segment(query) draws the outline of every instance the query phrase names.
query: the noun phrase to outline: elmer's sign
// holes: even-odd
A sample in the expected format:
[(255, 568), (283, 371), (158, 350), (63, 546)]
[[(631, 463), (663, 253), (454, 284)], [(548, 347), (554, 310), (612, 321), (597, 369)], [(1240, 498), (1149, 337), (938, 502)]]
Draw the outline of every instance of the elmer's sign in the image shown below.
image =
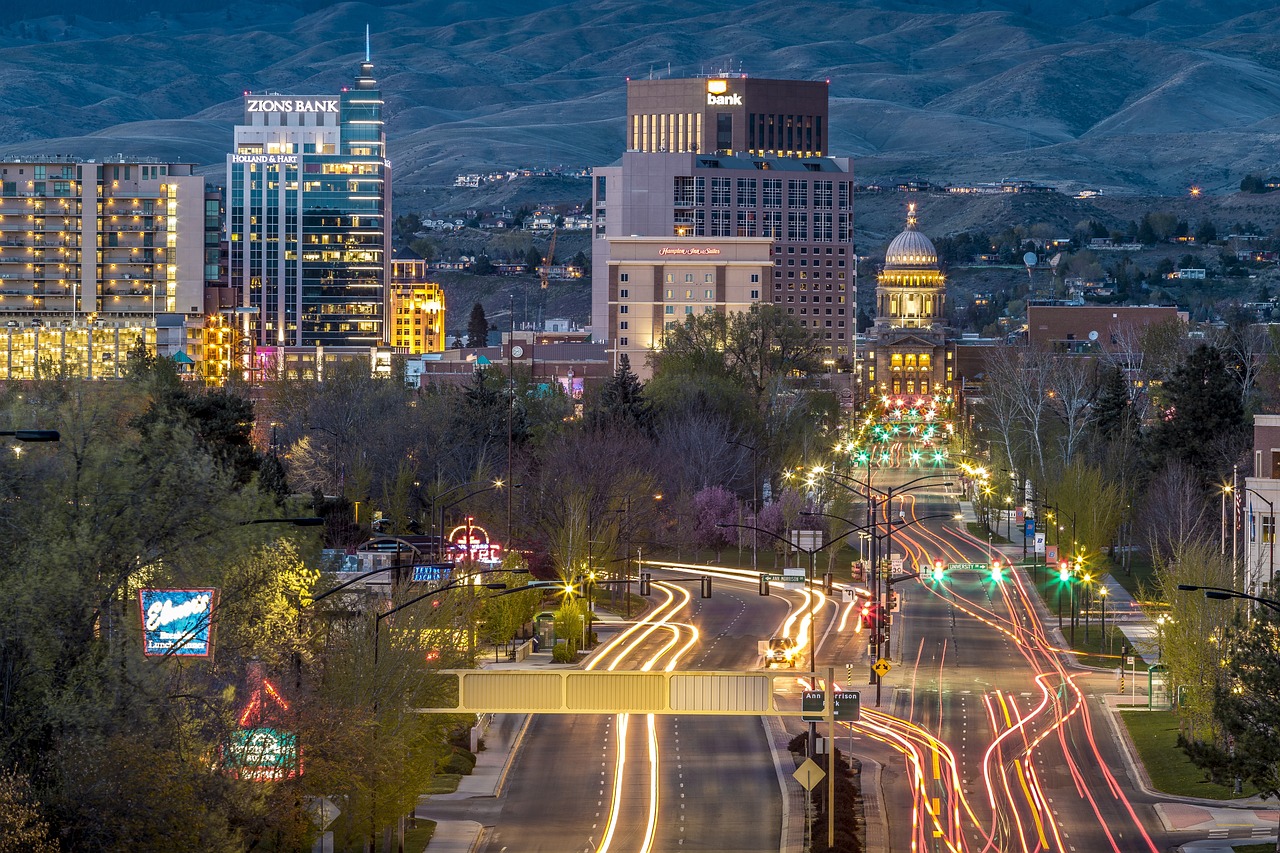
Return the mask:
[(139, 594), (145, 656), (173, 655), (178, 656), (209, 657), (211, 653), (212, 617), (217, 594), (217, 589), (172, 590), (140, 589)]

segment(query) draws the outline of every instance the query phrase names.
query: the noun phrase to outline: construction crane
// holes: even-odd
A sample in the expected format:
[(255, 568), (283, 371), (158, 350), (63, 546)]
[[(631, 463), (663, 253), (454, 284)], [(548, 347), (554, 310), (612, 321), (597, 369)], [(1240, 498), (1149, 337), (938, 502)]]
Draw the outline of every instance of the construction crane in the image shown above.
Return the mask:
[(553, 262), (558, 230), (554, 225), (553, 227), (548, 249), (542, 263), (539, 268), (540, 288), (539, 295), (536, 327), (537, 331), (543, 331), (543, 311), (546, 299), (551, 266)]

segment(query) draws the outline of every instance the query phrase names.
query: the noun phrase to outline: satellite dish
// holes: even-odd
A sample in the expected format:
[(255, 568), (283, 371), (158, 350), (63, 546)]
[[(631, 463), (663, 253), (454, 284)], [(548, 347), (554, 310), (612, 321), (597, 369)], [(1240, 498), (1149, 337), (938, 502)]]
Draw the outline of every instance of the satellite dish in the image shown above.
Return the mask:
[(1023, 257), (1024, 264), (1028, 267), (1033, 267), (1037, 265), (1038, 261), (1037, 255), (1033, 252), (1027, 252)]
[(1088, 333), (1088, 337), (1089, 341), (1094, 342), (1098, 340), (1099, 334), (1097, 330), (1093, 330)]

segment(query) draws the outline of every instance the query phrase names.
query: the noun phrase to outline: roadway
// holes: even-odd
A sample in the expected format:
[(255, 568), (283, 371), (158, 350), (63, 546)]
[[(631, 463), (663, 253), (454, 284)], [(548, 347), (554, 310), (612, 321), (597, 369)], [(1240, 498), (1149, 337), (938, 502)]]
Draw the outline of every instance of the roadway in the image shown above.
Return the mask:
[[(674, 850), (773, 853), (780, 849), (782, 810), (779, 778), (761, 719), (752, 717), (621, 715), (534, 716), (513, 760), (499, 805), (482, 818), (489, 827), (481, 851), (633, 853)], [(633, 629), (605, 639), (588, 668), (741, 670), (758, 668), (757, 641), (787, 621), (807, 597), (801, 594), (760, 597), (755, 580), (716, 577), (713, 598), (703, 600), (690, 593), (689, 583), (664, 583), (663, 576), (687, 581), (689, 575), (655, 572), (654, 595), (659, 604)]]
[[(893, 544), (924, 576), (896, 584), (904, 604), (892, 627), (892, 670), (882, 684), (879, 705), (867, 680), (871, 659), (852, 606), (814, 594), (777, 590), (763, 598), (747, 573), (717, 572), (712, 599), (698, 599), (688, 583), (668, 584), (664, 579), (697, 575), (655, 571), (655, 606), (640, 622), (604, 642), (588, 668), (745, 670), (759, 668), (758, 641), (778, 632), (797, 638), (806, 657), (808, 608), (817, 611), (818, 669), (836, 666), (838, 686), (862, 691), (863, 720), (835, 731), (842, 747), (851, 736), (855, 754), (882, 765), (888, 849), (990, 851), (1156, 851), (1150, 828), (1159, 826), (1151, 799), (1135, 791), (1120, 755), (1098, 694), (1111, 686), (1110, 677), (1068, 668), (1030, 587), (1015, 573), (994, 581), (986, 570), (953, 570), (939, 583), (926, 577), (931, 560), (987, 564), (989, 546), (948, 522), (936, 520), (894, 527)], [(777, 768), (760, 719), (686, 716), (598, 715), (534, 717), (513, 760), (502, 795), (485, 813), (484, 851), (623, 853), (678, 850), (776, 853), (782, 844), (781, 768), (790, 787), (790, 761)], [(918, 489), (894, 504), (908, 520), (955, 511), (954, 497)], [(919, 476), (919, 469), (876, 469), (878, 489)], [(804, 725), (791, 719), (789, 729), (798, 734)]]

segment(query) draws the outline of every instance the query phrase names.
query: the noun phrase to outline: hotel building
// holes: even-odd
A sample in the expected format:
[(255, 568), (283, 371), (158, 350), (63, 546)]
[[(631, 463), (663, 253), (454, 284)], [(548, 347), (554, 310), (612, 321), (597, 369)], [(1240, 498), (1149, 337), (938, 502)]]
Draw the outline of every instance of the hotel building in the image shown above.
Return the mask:
[(248, 94), (244, 97), (245, 121), (234, 130), (234, 151), (227, 159), (229, 269), (230, 285), (240, 293), (238, 318), (243, 332), (260, 347), (374, 347), (387, 343), (386, 300), (389, 276), (390, 165), (386, 158), (381, 99), (367, 52), (353, 87), (337, 95), (291, 96)]
[[(640, 237), (664, 238), (666, 246), (694, 251), (714, 245), (725, 259), (732, 240), (765, 241), (772, 247), (768, 267), (751, 301), (773, 302), (815, 333), (834, 360), (853, 362), (856, 308), (856, 269), (853, 242), (853, 181), (851, 160), (824, 157), (827, 131), (827, 83), (760, 80), (740, 76), (628, 82), (628, 149), (615, 165), (593, 169), (592, 331), (596, 338), (608, 341), (613, 355), (627, 350), (634, 370), (645, 377), (646, 353), (660, 343), (662, 331), (692, 312), (746, 310), (718, 299), (719, 289), (702, 287), (655, 287), (653, 313), (665, 319), (658, 326), (637, 328), (621, 310), (621, 267), (613, 262), (616, 241)], [(663, 270), (677, 276), (730, 276), (729, 272)], [(703, 255), (699, 261), (714, 268), (716, 256)]]
[(129, 349), (141, 340), (161, 354), (191, 365), (187, 329), (200, 326), (204, 303), (205, 181), (193, 173), (193, 165), (133, 159), (98, 162), (52, 157), (0, 163), (0, 348), (0, 379), (26, 379), (55, 375), (100, 379), (121, 377)]

